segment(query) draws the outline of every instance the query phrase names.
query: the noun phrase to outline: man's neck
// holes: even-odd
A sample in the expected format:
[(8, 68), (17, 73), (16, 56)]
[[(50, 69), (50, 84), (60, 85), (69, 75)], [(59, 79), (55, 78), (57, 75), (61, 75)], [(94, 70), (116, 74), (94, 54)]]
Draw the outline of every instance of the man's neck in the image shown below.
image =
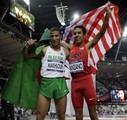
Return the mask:
[(60, 50), (60, 46), (54, 46), (52, 45), (50, 46), (53, 50), (58, 51)]
[(77, 43), (76, 46), (80, 46), (84, 45), (84, 42), (80, 43)]

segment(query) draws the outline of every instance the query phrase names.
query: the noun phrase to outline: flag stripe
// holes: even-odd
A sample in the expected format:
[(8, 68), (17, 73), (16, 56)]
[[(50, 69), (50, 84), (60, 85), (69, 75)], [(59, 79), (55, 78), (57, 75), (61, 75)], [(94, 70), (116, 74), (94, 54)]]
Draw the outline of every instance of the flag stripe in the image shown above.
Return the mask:
[(112, 19), (114, 18), (111, 16), (112, 22), (112, 30), (114, 34), (115, 37), (116, 35), (116, 38), (114, 42), (115, 43), (116, 43), (118, 38), (119, 38), (120, 34), (120, 33), (116, 25), (118, 23), (115, 23), (114, 19), (116, 18)]
[[(97, 29), (97, 27), (96, 26), (99, 26), (99, 23), (101, 19), (104, 19), (104, 16), (103, 16), (105, 9), (103, 9), (102, 11), (100, 11), (100, 13), (96, 16), (96, 18), (93, 19), (93, 23), (91, 25), (90, 29), (88, 30), (87, 35), (88, 35), (88, 39), (89, 39), (89, 37), (92, 37), (91, 35), (92, 35), (92, 33), (94, 32), (94, 29)], [(100, 28), (100, 29), (98, 29), (98, 31), (101, 29), (101, 26), (99, 27), (98, 28)], [(93, 37), (95, 37), (95, 35)], [(103, 14), (102, 13), (103, 13)], [(103, 17), (103, 18), (102, 17)]]
[(82, 25), (86, 28), (87, 32), (85, 39), (84, 39), (86, 43), (94, 38), (99, 31), (100, 31), (104, 21), (106, 13), (106, 10), (107, 4), (110, 4), (111, 7), (113, 7), (113, 9), (110, 17), (109, 24), (105, 33), (101, 39), (95, 46), (92, 50), (90, 54), (90, 64), (91, 70), (95, 71), (96, 68), (97, 70), (96, 64), (104, 55), (106, 52), (108, 50), (118, 41), (121, 36), (121, 28), (118, 15), (118, 10), (119, 10), (118, 6), (117, 6), (109, 2), (104, 5), (89, 12), (83, 15), (78, 19), (74, 21), (71, 22), (70, 25), (65, 28), (65, 31), (63, 37), (64, 40), (69, 43), (73, 43), (74, 41), (73, 34), (72, 36), (72, 31), (76, 25)]

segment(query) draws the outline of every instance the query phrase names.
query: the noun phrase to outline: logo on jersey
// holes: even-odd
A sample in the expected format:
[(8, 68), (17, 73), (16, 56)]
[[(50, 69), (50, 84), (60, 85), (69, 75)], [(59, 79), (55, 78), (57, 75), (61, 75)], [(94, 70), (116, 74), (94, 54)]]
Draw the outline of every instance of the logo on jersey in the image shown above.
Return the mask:
[(81, 52), (71, 55), (71, 58), (75, 59), (82, 55), (82, 53)]

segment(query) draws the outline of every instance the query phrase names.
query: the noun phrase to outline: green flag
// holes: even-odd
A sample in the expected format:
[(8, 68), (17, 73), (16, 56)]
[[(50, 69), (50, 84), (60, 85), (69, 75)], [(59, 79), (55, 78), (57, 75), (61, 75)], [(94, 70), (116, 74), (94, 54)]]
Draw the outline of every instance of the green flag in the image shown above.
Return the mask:
[[(17, 61), (12, 70), (8, 79), (7, 83), (6, 83), (2, 93), (2, 99), (6, 100), (15, 105), (23, 108), (32, 109), (34, 110), (36, 108), (36, 104), (37, 100), (39, 87), (37, 79), (38, 71), (40, 67), (41, 63), (41, 59), (40, 57), (29, 59), (30, 60), (25, 60), (23, 52), (23, 49), (21, 53), (19, 56)], [(44, 46), (42, 46), (37, 49), (35, 48), (37, 47), (33, 46), (28, 50), (31, 52), (36, 51), (37, 54), (42, 50)], [(41, 47), (41, 50), (40, 49)]]
[(50, 30), (47, 28), (46, 28), (43, 33), (39, 41), (41, 42), (42, 41), (50, 40)]

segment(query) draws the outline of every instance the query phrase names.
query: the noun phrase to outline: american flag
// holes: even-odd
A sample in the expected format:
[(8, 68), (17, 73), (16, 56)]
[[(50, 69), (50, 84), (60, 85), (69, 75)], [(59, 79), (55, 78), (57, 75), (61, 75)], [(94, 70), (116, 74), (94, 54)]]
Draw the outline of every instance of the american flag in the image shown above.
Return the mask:
[(113, 8), (113, 9), (110, 16), (109, 23), (107, 29), (105, 33), (101, 39), (92, 50), (90, 54), (90, 65), (91, 69), (94, 74), (96, 73), (97, 69), (96, 65), (99, 60), (103, 57), (107, 50), (109, 50), (114, 44), (118, 42), (118, 41), (121, 36), (122, 31), (121, 30), (121, 25), (120, 25), (118, 13), (119, 9), (116, 5), (109, 2), (104, 5), (89, 12), (83, 15), (79, 18), (74, 21), (70, 22), (70, 25), (65, 27), (64, 29), (63, 40), (69, 43), (73, 44), (74, 39), (73, 38), (72, 32), (74, 27), (77, 25), (82, 25), (86, 28), (87, 32), (87, 34), (84, 40), (85, 40), (86, 43), (94, 38), (97, 33), (98, 33), (101, 28), (105, 18), (106, 13), (106, 9), (107, 5), (108, 5)]

